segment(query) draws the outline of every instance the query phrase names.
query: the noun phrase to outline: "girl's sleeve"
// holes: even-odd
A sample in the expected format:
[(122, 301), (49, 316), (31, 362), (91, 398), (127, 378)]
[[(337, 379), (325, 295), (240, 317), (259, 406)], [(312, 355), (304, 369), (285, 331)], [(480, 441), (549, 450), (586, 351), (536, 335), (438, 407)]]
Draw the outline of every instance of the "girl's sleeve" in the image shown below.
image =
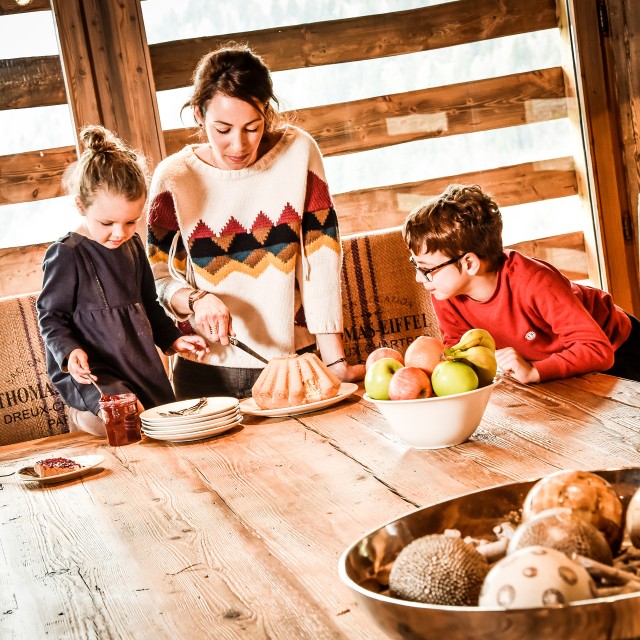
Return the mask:
[(158, 298), (154, 278), (148, 261), (146, 258), (143, 245), (141, 239), (136, 235), (136, 244), (139, 250), (139, 255), (142, 275), (141, 280), (141, 295), (143, 304), (152, 329), (155, 344), (165, 353), (169, 351), (171, 346), (182, 334), (160, 304)]
[[(169, 252), (176, 233), (180, 233), (174, 198), (169, 182), (165, 178), (162, 162), (154, 174), (150, 189), (147, 213), (147, 252), (157, 292), (159, 302), (172, 317), (179, 321), (184, 320), (188, 317), (176, 312), (171, 305), (171, 300), (175, 293), (186, 286), (171, 276), (169, 270)], [(180, 234), (175, 255), (176, 268), (184, 270), (186, 259), (186, 253), (182, 239)]]
[(584, 307), (562, 275), (547, 271), (540, 271), (537, 278), (534, 274), (529, 286), (530, 290), (535, 292), (534, 302), (536, 312), (549, 324), (551, 331), (558, 336), (563, 348), (542, 360), (532, 362), (540, 374), (541, 381), (572, 376), (597, 371), (605, 371), (614, 365), (614, 353), (612, 345), (602, 329)]
[(62, 243), (56, 242), (47, 249), (43, 263), (44, 276), (42, 290), (37, 301), (38, 323), (43, 340), (47, 348), (51, 353), (61, 370), (66, 370), (67, 358), (72, 351), (78, 348), (85, 348), (78, 340), (73, 330), (73, 315), (76, 305), (76, 299), (78, 284), (78, 275), (75, 257), (73, 250)]
[(341, 289), (341, 274), (342, 252), (337, 216), (325, 177), (321, 154), (315, 142), (311, 141), (304, 211), (302, 221), (302, 259), (297, 271), (297, 275), (307, 327), (312, 334), (339, 333), (343, 332), (343, 323)]

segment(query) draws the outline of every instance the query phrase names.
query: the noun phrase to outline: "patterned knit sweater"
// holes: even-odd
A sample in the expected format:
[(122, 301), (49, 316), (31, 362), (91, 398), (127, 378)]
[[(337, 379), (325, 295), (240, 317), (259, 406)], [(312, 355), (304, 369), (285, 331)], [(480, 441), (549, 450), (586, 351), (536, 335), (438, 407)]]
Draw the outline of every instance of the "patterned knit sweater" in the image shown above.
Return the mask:
[[(186, 318), (172, 308), (170, 301), (176, 291), (188, 285), (175, 274), (186, 276), (192, 286), (212, 292), (222, 300), (230, 310), (233, 328), (238, 338), (269, 359), (290, 354), (314, 341), (311, 334), (340, 333), (343, 327), (340, 284), (341, 248), (337, 219), (326, 182), (321, 155), (316, 143), (306, 132), (289, 125), (279, 142), (253, 165), (241, 170), (222, 170), (211, 166), (196, 157), (194, 144), (161, 161), (154, 174), (150, 192), (148, 216), (148, 252), (161, 304), (178, 321), (188, 321), (193, 331), (197, 331), (193, 316)], [(259, 368), (263, 365), (251, 356), (232, 346), (224, 347), (211, 343), (208, 364), (232, 367)], [(175, 234), (179, 235), (172, 264), (174, 272), (170, 273), (169, 258)], [(187, 254), (193, 266), (193, 276), (187, 276)]]

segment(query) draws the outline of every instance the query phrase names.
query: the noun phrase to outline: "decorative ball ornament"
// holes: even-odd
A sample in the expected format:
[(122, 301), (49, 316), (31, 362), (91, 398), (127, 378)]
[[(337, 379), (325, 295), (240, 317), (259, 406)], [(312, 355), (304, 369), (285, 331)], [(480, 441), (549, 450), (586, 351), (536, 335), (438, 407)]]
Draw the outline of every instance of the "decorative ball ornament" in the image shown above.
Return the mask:
[(484, 607), (510, 609), (543, 607), (563, 605), (570, 602), (595, 598), (597, 593), (595, 584), (586, 569), (559, 551), (541, 546), (534, 546), (521, 549), (505, 557), (493, 566), (487, 575), (482, 587), (479, 599), (479, 606)]
[(545, 510), (558, 507), (570, 508), (601, 531), (614, 553), (618, 551), (623, 533), (623, 509), (621, 501), (612, 486), (601, 477), (591, 472), (570, 470), (556, 472), (540, 480), (531, 488), (524, 501), (522, 511), (523, 522)]
[(507, 553), (510, 554), (520, 549), (532, 546), (541, 546), (558, 550), (570, 557), (575, 553), (610, 566), (613, 562), (612, 552), (603, 534), (592, 524), (576, 512), (568, 508), (557, 507), (553, 509), (549, 509), (533, 516), (518, 526), (510, 540)]

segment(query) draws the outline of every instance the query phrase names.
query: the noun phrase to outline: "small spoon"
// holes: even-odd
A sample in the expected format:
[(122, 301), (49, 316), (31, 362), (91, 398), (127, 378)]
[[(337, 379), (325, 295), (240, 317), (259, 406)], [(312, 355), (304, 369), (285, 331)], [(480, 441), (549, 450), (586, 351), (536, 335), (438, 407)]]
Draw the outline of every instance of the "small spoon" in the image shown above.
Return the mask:
[(105, 396), (101, 389), (98, 385), (91, 377), (92, 376), (87, 375), (86, 377), (85, 375), (85, 379), (88, 379), (96, 388), (100, 393), (101, 397), (101, 398)]

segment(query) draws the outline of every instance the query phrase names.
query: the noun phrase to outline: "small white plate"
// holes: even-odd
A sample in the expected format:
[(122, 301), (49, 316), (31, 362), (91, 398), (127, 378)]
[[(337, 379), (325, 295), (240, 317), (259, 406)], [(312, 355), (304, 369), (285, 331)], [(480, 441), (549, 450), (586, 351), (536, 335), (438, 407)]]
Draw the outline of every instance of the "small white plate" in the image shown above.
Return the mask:
[(215, 418), (197, 423), (185, 425), (174, 425), (162, 426), (143, 424), (141, 429), (146, 433), (161, 435), (165, 433), (177, 434), (186, 433), (192, 433), (210, 429), (216, 427), (234, 423), (241, 415), (239, 408), (236, 412), (224, 418), (220, 419)]
[(141, 423), (148, 426), (159, 427), (180, 425), (195, 424), (213, 419), (223, 419), (239, 412), (239, 404), (232, 408), (223, 412), (218, 413), (201, 415), (173, 416), (170, 418), (161, 418), (155, 419), (141, 418)]
[(342, 383), (337, 395), (331, 398), (310, 403), (289, 407), (274, 409), (260, 409), (253, 398), (249, 398), (240, 402), (240, 407), (243, 413), (250, 415), (266, 417), (271, 417), (292, 416), (315, 411), (338, 403), (354, 393), (358, 389), (358, 385), (354, 383)]
[(233, 428), (242, 422), (243, 416), (239, 415), (232, 423), (215, 427), (201, 431), (180, 434), (168, 433), (150, 433), (142, 429), (143, 434), (152, 439), (173, 442), (191, 442), (205, 439), (224, 432)]
[(158, 422), (163, 423), (167, 420), (174, 420), (177, 418), (197, 418), (218, 416), (237, 407), (239, 402), (236, 398), (225, 396), (207, 398), (207, 404), (195, 414), (190, 414), (183, 416), (171, 416), (160, 415), (172, 411), (180, 411), (194, 405), (198, 402), (198, 398), (180, 401), (163, 405), (146, 410), (140, 414), (141, 420)]
[[(55, 483), (81, 476), (104, 461), (104, 456), (97, 455), (75, 456), (61, 456), (54, 454), (48, 454), (33, 460), (31, 466), (21, 467), (16, 470), (16, 474), (18, 479), (25, 482), (38, 482), (44, 484), (51, 483)], [(81, 468), (62, 474), (45, 477), (40, 477), (36, 475), (33, 466), (37, 461), (57, 457), (64, 457), (81, 465)]]

